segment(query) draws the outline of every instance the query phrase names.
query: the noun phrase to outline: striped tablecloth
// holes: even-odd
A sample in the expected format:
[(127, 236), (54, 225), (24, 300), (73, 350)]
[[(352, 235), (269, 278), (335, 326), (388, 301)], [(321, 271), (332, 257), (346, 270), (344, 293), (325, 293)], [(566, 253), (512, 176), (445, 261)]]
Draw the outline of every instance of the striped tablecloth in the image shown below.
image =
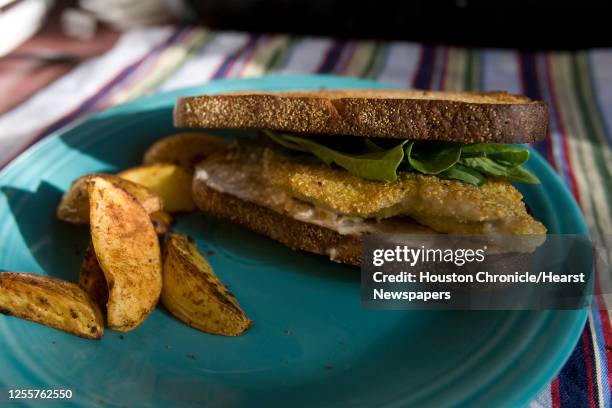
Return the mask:
[[(550, 109), (550, 133), (548, 138), (535, 146), (562, 178), (581, 206), (593, 236), (597, 238), (612, 233), (612, 84), (612, 49), (573, 52), (522, 52), (492, 49), (471, 49), (442, 46), (427, 46), (406, 42), (351, 41), (279, 35), (258, 35), (235, 32), (214, 32), (192, 27), (158, 27), (124, 33), (113, 47), (101, 56), (86, 61), (36, 93), (22, 104), (0, 117), (0, 167), (4, 165), (29, 146), (53, 131), (68, 125), (92, 112), (148, 94), (201, 84), (214, 79), (257, 76), (269, 73), (312, 73), (344, 75), (373, 78), (393, 86), (439, 90), (505, 90), (548, 101)], [(532, 403), (533, 407), (562, 407), (595, 406), (610, 407), (610, 383), (612, 379), (612, 331), (609, 314), (594, 305), (580, 340), (567, 364), (550, 385), (546, 387)]]

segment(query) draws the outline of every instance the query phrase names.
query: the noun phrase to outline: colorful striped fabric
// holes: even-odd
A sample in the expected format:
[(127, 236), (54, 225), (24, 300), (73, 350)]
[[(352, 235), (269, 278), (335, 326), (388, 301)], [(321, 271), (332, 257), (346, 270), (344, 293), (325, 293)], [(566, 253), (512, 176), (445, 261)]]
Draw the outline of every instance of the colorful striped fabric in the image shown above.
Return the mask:
[[(562, 178), (581, 206), (593, 237), (604, 241), (612, 232), (612, 49), (571, 52), (523, 52), (493, 49), (476, 49), (397, 42), (358, 41), (276, 35), (259, 35), (235, 32), (213, 32), (191, 27), (161, 27), (129, 32), (106, 54), (85, 63), (39, 92), (27, 101), (0, 118), (0, 166), (4, 165), (26, 148), (53, 131), (80, 120), (89, 113), (148, 94), (201, 84), (214, 79), (257, 76), (269, 73), (322, 73), (372, 78), (393, 86), (440, 90), (507, 90), (546, 100), (550, 109), (550, 131), (547, 139), (534, 145)], [(612, 376), (612, 330), (606, 305), (594, 304), (582, 336), (568, 363), (554, 380), (532, 403), (533, 407), (611, 406), (610, 387)]]

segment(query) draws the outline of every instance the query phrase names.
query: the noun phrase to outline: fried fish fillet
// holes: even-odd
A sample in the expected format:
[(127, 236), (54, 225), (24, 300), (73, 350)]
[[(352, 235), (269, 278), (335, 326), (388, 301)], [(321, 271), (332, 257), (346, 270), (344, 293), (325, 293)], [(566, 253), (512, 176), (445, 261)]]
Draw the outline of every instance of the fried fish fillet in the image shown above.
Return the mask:
[(479, 187), (453, 180), (446, 180), (433, 176), (403, 172), (395, 182), (387, 183), (362, 179), (343, 170), (331, 168), (323, 164), (309, 163), (285, 159), (268, 148), (264, 154), (264, 177), (273, 185), (287, 192), (292, 196), (347, 216), (381, 220), (401, 216), (407, 216), (426, 226), (443, 233), (468, 234), (498, 233), (505, 234), (545, 234), (547, 228), (528, 214), (520, 192), (509, 183), (504, 181), (491, 180)]
[(352, 235), (359, 236), (366, 233), (380, 233), (435, 234), (436, 232), (406, 217), (396, 217), (392, 219), (378, 220), (346, 215), (320, 206), (293, 196), (287, 191), (273, 184), (264, 171), (264, 149), (247, 144), (236, 144), (231, 148), (211, 156), (197, 166), (194, 182), (194, 188), (203, 185), (218, 192), (229, 194), (247, 202), (253, 203), (302, 222), (318, 225), (337, 232), (342, 235)]

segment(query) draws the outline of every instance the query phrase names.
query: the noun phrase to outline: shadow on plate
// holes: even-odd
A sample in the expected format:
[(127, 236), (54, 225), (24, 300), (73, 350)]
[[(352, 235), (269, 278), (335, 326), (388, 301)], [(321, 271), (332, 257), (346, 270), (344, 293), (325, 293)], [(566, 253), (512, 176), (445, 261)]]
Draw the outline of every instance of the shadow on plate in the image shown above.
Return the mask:
[(73, 225), (61, 221), (56, 218), (55, 211), (63, 192), (47, 182), (42, 182), (35, 192), (8, 186), (0, 187), (0, 191), (5, 195), (11, 212), (22, 236), (31, 254), (44, 272), (49, 275), (70, 281), (77, 281), (82, 257), (89, 242), (88, 230), (86, 226)]
[(360, 271), (358, 267), (331, 262), (326, 256), (317, 255), (301, 251), (295, 251), (278, 242), (235, 224), (201, 213), (195, 213), (178, 216), (175, 227), (176, 231), (189, 235), (196, 239), (198, 246), (214, 267), (220, 256), (236, 265), (240, 265), (279, 269), (288, 276), (292, 274), (306, 274), (311, 277), (347, 283), (358, 283), (360, 279)]

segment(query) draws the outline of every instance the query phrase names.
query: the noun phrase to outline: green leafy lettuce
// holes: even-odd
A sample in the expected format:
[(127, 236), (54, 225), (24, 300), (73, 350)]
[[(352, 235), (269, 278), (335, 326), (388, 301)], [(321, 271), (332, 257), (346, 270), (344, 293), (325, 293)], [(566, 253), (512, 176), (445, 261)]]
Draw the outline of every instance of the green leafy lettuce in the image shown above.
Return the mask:
[(345, 169), (351, 173), (359, 177), (372, 180), (387, 181), (395, 181), (397, 178), (397, 171), (404, 158), (403, 145), (407, 142), (403, 142), (390, 149), (383, 149), (372, 142), (366, 148), (364, 153), (358, 154), (351, 154), (338, 151), (311, 140), (288, 134), (281, 134), (265, 131), (265, 132), (272, 140), (288, 149), (312, 154), (328, 165), (335, 164)]
[(441, 141), (403, 141), (391, 147), (383, 147), (369, 139), (364, 139), (363, 151), (356, 153), (350, 153), (326, 146), (316, 141), (289, 134), (284, 134), (265, 130), (264, 132), (271, 140), (287, 149), (314, 156), (328, 165), (336, 165), (359, 177), (370, 180), (390, 182), (397, 179), (399, 171), (408, 171), (437, 176), (446, 179), (452, 179), (475, 185), (482, 185), (490, 177), (516, 182), (531, 183), (539, 183), (537, 177), (521, 166), (529, 159), (529, 152), (526, 148), (519, 146), (490, 143), (467, 144)]

